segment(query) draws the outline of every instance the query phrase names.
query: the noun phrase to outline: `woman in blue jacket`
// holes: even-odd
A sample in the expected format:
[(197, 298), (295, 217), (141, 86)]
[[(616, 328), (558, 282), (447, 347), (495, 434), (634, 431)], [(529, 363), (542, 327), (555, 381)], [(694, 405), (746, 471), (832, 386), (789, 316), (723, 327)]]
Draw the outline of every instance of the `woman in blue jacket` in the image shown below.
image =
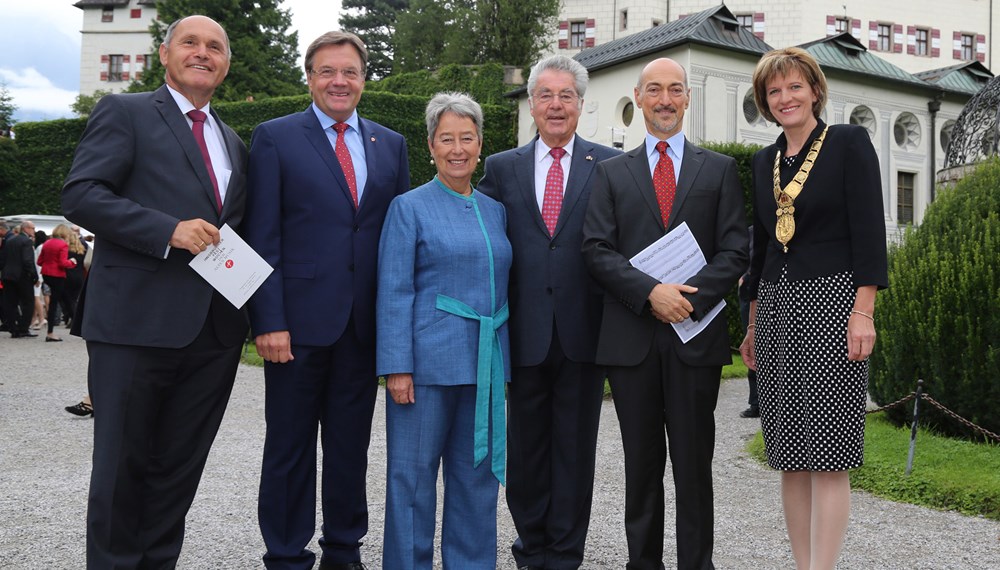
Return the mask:
[(426, 112), (429, 149), (438, 173), (433, 180), (394, 199), (389, 209), (380, 242), (377, 311), (377, 373), (387, 378), (387, 494), (382, 568), (401, 570), (433, 568), (437, 480), (438, 468), (443, 462), (444, 496), (441, 551), (445, 568), (494, 569), (496, 564), (496, 514), (498, 483), (503, 483), (505, 463), (505, 383), (509, 378), (507, 286), (512, 254), (506, 235), (506, 218), (503, 206), (472, 188), (471, 181), (481, 152), (483, 119), (480, 106), (466, 94), (440, 93), (429, 102)]

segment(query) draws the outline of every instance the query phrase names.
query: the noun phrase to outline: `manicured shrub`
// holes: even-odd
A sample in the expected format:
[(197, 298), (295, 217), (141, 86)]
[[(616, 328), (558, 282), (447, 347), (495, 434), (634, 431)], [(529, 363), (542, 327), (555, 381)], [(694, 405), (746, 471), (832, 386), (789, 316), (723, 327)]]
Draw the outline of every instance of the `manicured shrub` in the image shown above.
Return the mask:
[[(981, 164), (953, 188), (941, 191), (927, 210), (920, 226), (905, 232), (901, 245), (890, 249), (889, 268), (890, 288), (879, 293), (876, 305), (877, 342), (871, 361), (870, 393), (875, 401), (885, 405), (914, 391), (917, 378), (923, 378), (926, 392), (946, 407), (994, 433), (1000, 432), (1000, 259), (1000, 162), (995, 158)], [(972, 434), (926, 403), (921, 406), (923, 421), (948, 434)], [(888, 416), (897, 422), (906, 422), (912, 413), (912, 406), (891, 410)]]
[[(706, 148), (733, 157), (737, 164), (737, 170), (744, 193), (747, 228), (752, 222), (752, 183), (751, 168), (753, 155), (762, 147), (756, 144), (734, 143), (710, 143), (700, 145)], [(738, 289), (735, 285), (732, 290), (725, 298), (727, 306), (723, 313), (727, 320), (731, 343), (736, 347), (741, 343), (745, 335), (745, 330), (740, 319)]]
[[(17, 139), (11, 143), (6, 138), (0, 153), (0, 214), (28, 213), (35, 214), (60, 214), (60, 189), (71, 165), (74, 151), (86, 125), (86, 119), (62, 119), (50, 121), (18, 124)], [(405, 95), (367, 90), (362, 97), (358, 109), (359, 114), (399, 132), (406, 138), (411, 166), (410, 176), (413, 187), (422, 184), (433, 178), (436, 169), (430, 163), (424, 112), (429, 96)], [(217, 103), (212, 106), (249, 146), (253, 130), (260, 123), (280, 116), (304, 111), (312, 102), (309, 95), (267, 98), (261, 101)], [(513, 106), (484, 104), (483, 156), (513, 147), (516, 143)], [(473, 180), (478, 181), (482, 174), (481, 165)]]

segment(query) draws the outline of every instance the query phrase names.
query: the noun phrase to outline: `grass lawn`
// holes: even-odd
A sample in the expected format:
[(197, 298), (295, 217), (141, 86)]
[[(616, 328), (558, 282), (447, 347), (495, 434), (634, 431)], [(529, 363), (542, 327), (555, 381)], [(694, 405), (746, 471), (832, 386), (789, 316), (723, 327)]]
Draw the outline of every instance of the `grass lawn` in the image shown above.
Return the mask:
[[(851, 486), (887, 499), (1000, 520), (1000, 446), (990, 443), (977, 443), (940, 436), (923, 429), (918, 431), (913, 469), (909, 478), (904, 474), (909, 446), (910, 429), (892, 426), (880, 413), (867, 416), (865, 435), (865, 465), (850, 472)], [(748, 451), (761, 462), (765, 461), (763, 440), (760, 432), (748, 443)]]
[(257, 354), (256, 348), (254, 342), (249, 342), (244, 345), (244, 350), (240, 360), (245, 364), (263, 367), (264, 362), (262, 357)]

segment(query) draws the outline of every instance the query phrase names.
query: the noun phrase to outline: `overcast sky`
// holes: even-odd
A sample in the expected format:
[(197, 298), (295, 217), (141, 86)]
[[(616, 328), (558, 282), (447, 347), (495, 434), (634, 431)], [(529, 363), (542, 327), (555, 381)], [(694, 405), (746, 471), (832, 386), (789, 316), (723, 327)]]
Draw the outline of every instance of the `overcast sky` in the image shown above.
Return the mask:
[[(74, 116), (69, 108), (79, 91), (80, 43), (83, 11), (73, 6), (77, 0), (0, 0), (0, 18), (4, 23), (3, 32), (0, 36), (0, 82), (5, 83), (18, 108), (14, 118), (19, 121), (40, 120)], [(323, 32), (337, 28), (340, 0), (319, 2), (312, 0), (283, 0), (282, 7), (292, 11), (292, 29), (299, 32), (299, 51), (300, 61), (309, 43)]]

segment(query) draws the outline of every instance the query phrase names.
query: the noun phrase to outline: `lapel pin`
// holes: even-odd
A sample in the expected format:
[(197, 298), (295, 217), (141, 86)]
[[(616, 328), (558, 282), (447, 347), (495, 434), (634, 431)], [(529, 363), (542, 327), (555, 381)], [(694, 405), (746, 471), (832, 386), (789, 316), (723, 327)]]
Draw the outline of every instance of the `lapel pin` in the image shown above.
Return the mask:
[(591, 155), (587, 155), (584, 160), (591, 161), (593, 160), (593, 157)]
[(370, 139), (370, 140), (372, 143), (376, 142), (376, 139), (373, 135)]

